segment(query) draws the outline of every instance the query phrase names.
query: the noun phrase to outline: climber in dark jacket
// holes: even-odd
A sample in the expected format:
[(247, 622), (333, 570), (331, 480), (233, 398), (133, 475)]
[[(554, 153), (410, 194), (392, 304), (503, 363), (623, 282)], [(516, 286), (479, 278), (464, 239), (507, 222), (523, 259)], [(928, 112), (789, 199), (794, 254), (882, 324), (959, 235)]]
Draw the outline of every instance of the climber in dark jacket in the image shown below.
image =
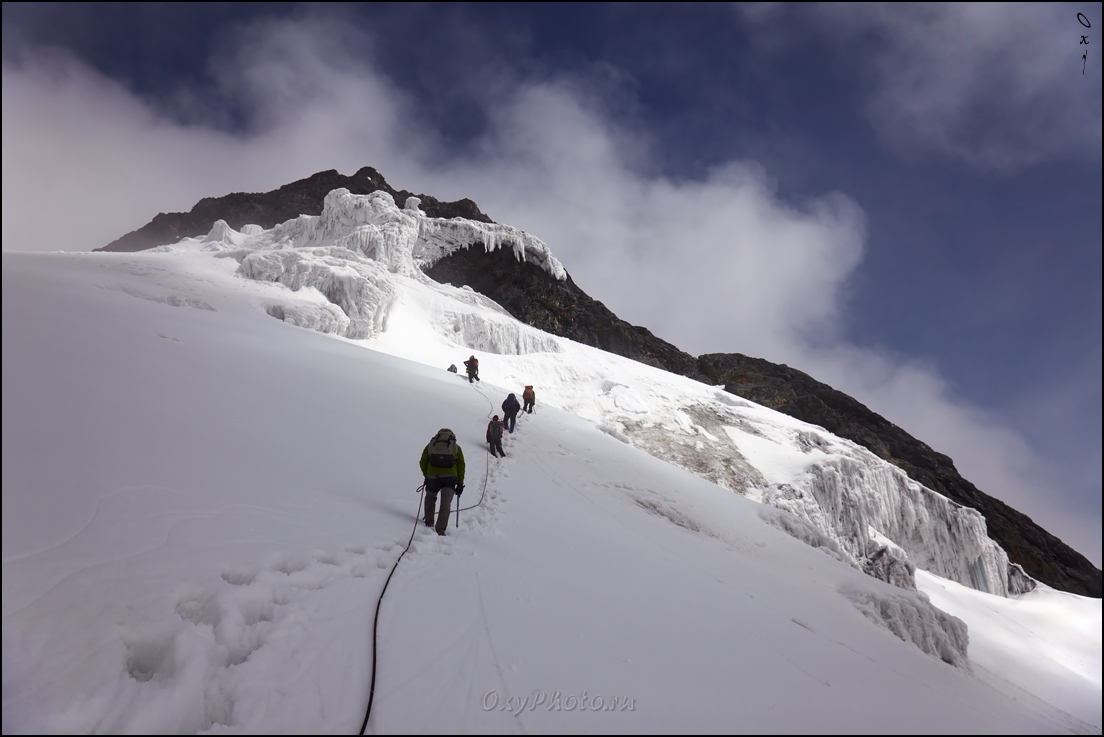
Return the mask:
[(492, 420), (488, 425), (486, 436), (492, 455), (505, 457), (502, 445), (503, 424), (499, 419), (499, 415), (494, 415)]
[(464, 367), (465, 365), (467, 375), (469, 379), (469, 383), (480, 380), (478, 373), (478, 360), (472, 355), (468, 360), (464, 361)]
[(521, 405), (517, 399), (515, 394), (511, 393), (502, 404), (502, 409), (504, 413), (503, 420), (504, 427), (512, 434), (515, 428), (517, 415), (521, 408)]

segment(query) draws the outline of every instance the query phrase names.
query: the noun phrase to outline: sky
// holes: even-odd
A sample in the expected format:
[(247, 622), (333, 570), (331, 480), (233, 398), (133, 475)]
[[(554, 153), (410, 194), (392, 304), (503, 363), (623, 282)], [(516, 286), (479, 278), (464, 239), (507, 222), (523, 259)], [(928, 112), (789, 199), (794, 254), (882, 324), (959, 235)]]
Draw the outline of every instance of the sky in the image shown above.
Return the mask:
[(6, 3), (3, 10), (3, 248), (7, 250), (90, 250), (148, 222), (155, 212), (186, 211), (201, 197), (270, 189), (321, 170), (375, 166), (393, 186), (448, 199), (472, 197), (489, 216), (543, 238), (581, 287), (619, 315), (692, 353), (739, 352), (793, 365), (854, 396), (954, 460), (965, 477), (1029, 515), (1101, 565), (1101, 118), (1100, 5), (800, 6), (447, 5), (83, 5)]
[[(469, 292), (335, 248), (244, 251), (235, 243), (192, 242), (149, 254), (3, 254), (3, 732), (11, 733), (354, 733), (362, 722), (372, 670), (372, 624), (376, 598), (390, 579), (380, 610), (371, 733), (536, 733), (754, 732), (899, 733), (1095, 733), (1100, 726), (1101, 600), (1040, 588), (1006, 599), (919, 571), (916, 591), (891, 586), (848, 565), (847, 540), (816, 529), (816, 511), (790, 513), (725, 489), (661, 458), (714, 441), (735, 443), (755, 472), (797, 490), (844, 459), (847, 493), (873, 511), (885, 492), (863, 470), (901, 471), (825, 431), (691, 380), (534, 330)], [(313, 285), (294, 290), (259, 272), (247, 279), (227, 252), (312, 265), (314, 285), (340, 273), (347, 283), (374, 281), (394, 289), (385, 329), (355, 341), (291, 323), (332, 304)], [(465, 493), (442, 538), (420, 524), (417, 458), (440, 424), (454, 429), (466, 457)], [(529, 380), (538, 386), (536, 405), (504, 439), (505, 459), (487, 454), (483, 430), (503, 397)], [(865, 517), (883, 533), (907, 517), (919, 539), (946, 533), (978, 515), (933, 495), (929, 511)], [(654, 422), (665, 452), (646, 452), (615, 429), (634, 416)], [(443, 369), (468, 351), (470, 335), (483, 336), (480, 383)], [(716, 437), (698, 423), (708, 409), (732, 424)], [(970, 544), (934, 546), (928, 553), (973, 560)]]

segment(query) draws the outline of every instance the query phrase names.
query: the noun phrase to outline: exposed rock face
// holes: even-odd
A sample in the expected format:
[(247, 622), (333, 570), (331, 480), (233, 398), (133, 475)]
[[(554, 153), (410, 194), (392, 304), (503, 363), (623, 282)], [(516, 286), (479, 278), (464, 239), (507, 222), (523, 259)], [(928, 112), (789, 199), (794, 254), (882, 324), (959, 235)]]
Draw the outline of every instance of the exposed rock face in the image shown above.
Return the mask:
[(494, 300), (518, 319), (541, 330), (586, 344), (660, 368), (706, 381), (697, 371), (697, 359), (655, 336), (645, 328), (632, 325), (619, 318), (601, 303), (585, 294), (569, 277), (563, 281), (554, 279), (540, 269), (518, 261), (508, 249), (485, 253), (483, 248), (476, 247), (454, 253), (425, 270), (426, 274), (438, 282), (470, 287)]
[[(1032, 577), (1058, 589), (1100, 598), (1102, 594), (1102, 573), (1083, 556), (1034, 523), (1030, 518), (980, 491), (958, 473), (949, 457), (937, 452), (850, 397), (795, 369), (739, 354), (709, 354), (695, 358), (640, 327), (625, 322), (580, 289), (569, 277), (561, 281), (539, 266), (519, 258), (509, 249), (487, 251), (478, 245), (449, 254), (424, 271), (438, 282), (466, 285), (495, 301), (518, 319), (541, 330), (711, 384), (723, 384), (727, 391), (825, 429), (860, 445), (904, 470), (912, 479), (958, 503), (978, 510), (985, 517), (990, 537), (1005, 550), (1012, 565), (1008, 577), (1013, 589), (1026, 590), (1030, 585), (1016, 568), (1017, 564)], [(202, 200), (188, 213), (160, 214), (150, 223), (99, 250), (135, 251), (207, 233), (220, 218), (236, 229), (251, 223), (267, 229), (303, 214), (320, 215), (325, 195), (340, 187), (357, 195), (386, 190), (401, 208), (411, 192), (393, 190), (376, 170), (366, 166), (349, 178), (330, 170), (263, 194), (235, 194)], [(421, 210), (432, 217), (461, 217), (488, 223), (493, 222), (469, 199), (448, 203), (420, 194)]]
[[(379, 190), (388, 191), (401, 209), (412, 192), (393, 189), (375, 169), (365, 166), (351, 176), (344, 176), (333, 170), (321, 172), (266, 193), (234, 193), (222, 197), (201, 199), (188, 213), (160, 213), (148, 224), (97, 250), (131, 252), (176, 242), (185, 237), (195, 237), (207, 234), (215, 222), (222, 219), (237, 231), (249, 223), (268, 229), (304, 214), (321, 215), (325, 196), (334, 189), (344, 188), (355, 194), (367, 194)], [(420, 200), (420, 209), (431, 217), (449, 218), (460, 217), (487, 223), (493, 222), (469, 198), (453, 202), (442, 202), (429, 195), (417, 195)]]

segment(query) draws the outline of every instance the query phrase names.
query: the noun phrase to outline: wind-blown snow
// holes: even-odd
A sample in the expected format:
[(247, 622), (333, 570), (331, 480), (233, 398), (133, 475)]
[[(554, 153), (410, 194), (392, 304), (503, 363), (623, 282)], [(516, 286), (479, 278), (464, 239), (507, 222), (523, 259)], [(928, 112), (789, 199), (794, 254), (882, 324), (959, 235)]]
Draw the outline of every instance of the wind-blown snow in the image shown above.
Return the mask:
[[(395, 243), (422, 248), (386, 223), (419, 223), (425, 216), (348, 196), (356, 215), (323, 213), (308, 239), (245, 227), (139, 254), (4, 255), (3, 659), (5, 731), (356, 731), (366, 705), (373, 603), (417, 516), (417, 455), (437, 427), (456, 428), (469, 461), (467, 505), (486, 487), (483, 505), (461, 512), (445, 539), (418, 530), (385, 598), (373, 730), (381, 732), (635, 731), (1100, 731), (1099, 633), (1083, 657), (1090, 669), (1064, 669), (1063, 700), (1039, 684), (1077, 645), (1040, 650), (1033, 659), (978, 660), (968, 601), (1042, 602), (1046, 588), (1007, 599), (948, 585), (938, 610), (912, 586), (912, 565), (975, 586), (981, 569), (992, 591), (1003, 559), (985, 547), (983, 520), (912, 483), (862, 450), (823, 431), (698, 383), (533, 330), (471, 290), (434, 283), (406, 267)], [(480, 452), (488, 414), (526, 383), (537, 387), (537, 413), (523, 414), (500, 462)], [(1030, 614), (1032, 631), (1046, 636), (1078, 621), (1099, 631), (1100, 601), (1065, 596)], [(1014, 650), (1023, 609), (986, 623), (986, 653)], [(480, 385), (442, 370), (474, 352), (482, 359)], [(895, 587), (859, 572), (879, 566)], [(367, 216), (374, 207), (391, 219), (381, 225)], [(362, 235), (321, 224), (328, 216)]]

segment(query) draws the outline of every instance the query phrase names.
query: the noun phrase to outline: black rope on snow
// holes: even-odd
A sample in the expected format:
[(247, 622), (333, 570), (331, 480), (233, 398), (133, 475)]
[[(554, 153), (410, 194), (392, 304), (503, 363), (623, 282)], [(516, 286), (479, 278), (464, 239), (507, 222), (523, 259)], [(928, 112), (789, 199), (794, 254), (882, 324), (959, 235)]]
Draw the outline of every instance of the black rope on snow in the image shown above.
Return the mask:
[[(383, 597), (400, 561), (409, 549), (421, 517), (425, 488), (424, 483), (416, 490), (420, 492), (418, 512), (415, 516), (415, 523), (405, 548), (396, 561), (391, 570), (378, 598), (373, 624), (372, 641), (372, 671), (368, 704), (365, 715), (359, 734), (363, 735), (366, 730), (374, 700), (378, 655), (377, 651), (378, 633), (378, 621)], [(468, 507), (456, 509), (458, 523), (458, 512), (473, 509), (481, 505), (485, 496), (489, 480), (489, 452), (488, 454), (483, 487), (479, 501)], [(489, 420), (493, 412), (493, 402), (478, 387), (472, 386), (481, 394), (491, 408), (487, 416)]]
[[(374, 690), (375, 686), (378, 656), (377, 651), (377, 644), (378, 620), (383, 597), (401, 559), (410, 548), (420, 517), (416, 513), (414, 526), (405, 548), (394, 564), (382, 590), (378, 598), (373, 624), (372, 641), (372, 670), (369, 699), (365, 716), (359, 734), (363, 735), (367, 727), (374, 699)], [(419, 511), (420, 513), (425, 491), (424, 483), (416, 490), (420, 492), (419, 503)]]
[[(458, 523), (458, 511), (465, 511), (476, 508), (482, 504), (488, 487), (489, 477), (489, 463), (490, 453), (488, 452), (485, 456), (486, 463), (485, 476), (479, 501), (469, 507), (457, 508), (457, 525)], [(487, 402), (490, 408), (486, 416), (488, 420), (492, 418), (494, 407), (493, 403), (488, 396), (481, 391), (478, 387), (472, 385), (475, 389)]]

